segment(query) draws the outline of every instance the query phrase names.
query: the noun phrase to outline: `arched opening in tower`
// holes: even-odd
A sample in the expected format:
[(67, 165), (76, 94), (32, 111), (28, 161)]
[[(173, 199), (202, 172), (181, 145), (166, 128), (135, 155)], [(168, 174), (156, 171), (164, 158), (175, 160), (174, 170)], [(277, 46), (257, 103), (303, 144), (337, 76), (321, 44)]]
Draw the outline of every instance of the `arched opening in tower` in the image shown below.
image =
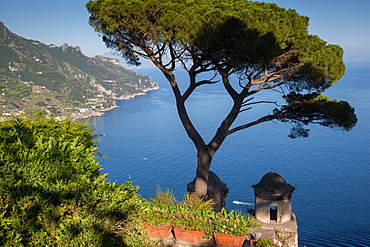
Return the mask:
[(271, 205), (273, 206), (270, 206), (270, 220), (273, 221), (277, 221), (277, 207), (275, 205)]

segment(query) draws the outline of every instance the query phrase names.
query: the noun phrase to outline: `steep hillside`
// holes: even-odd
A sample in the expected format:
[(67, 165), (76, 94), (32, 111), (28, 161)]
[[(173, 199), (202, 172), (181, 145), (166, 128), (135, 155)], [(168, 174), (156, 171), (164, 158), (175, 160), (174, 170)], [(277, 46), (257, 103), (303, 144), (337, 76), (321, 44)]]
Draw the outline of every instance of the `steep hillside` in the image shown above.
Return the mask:
[(119, 60), (98, 56), (91, 58), (84, 55), (79, 47), (72, 47), (65, 44), (59, 47), (52, 44), (48, 45), (38, 41), (25, 39), (13, 33), (0, 21), (0, 114), (8, 115), (36, 109), (46, 112), (64, 116), (70, 112), (74, 118), (100, 115), (105, 111), (115, 107), (115, 100), (129, 98), (147, 91), (157, 89), (158, 85), (147, 76), (126, 69), (121, 66)]

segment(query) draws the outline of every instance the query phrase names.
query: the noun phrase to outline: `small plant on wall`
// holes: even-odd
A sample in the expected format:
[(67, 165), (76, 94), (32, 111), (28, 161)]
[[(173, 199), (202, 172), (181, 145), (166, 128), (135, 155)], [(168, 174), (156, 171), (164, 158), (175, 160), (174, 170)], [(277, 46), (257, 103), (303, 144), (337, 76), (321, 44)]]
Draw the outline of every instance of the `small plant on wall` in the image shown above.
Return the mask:
[(253, 247), (274, 247), (277, 245), (275, 245), (273, 240), (269, 238), (259, 238), (253, 241)]

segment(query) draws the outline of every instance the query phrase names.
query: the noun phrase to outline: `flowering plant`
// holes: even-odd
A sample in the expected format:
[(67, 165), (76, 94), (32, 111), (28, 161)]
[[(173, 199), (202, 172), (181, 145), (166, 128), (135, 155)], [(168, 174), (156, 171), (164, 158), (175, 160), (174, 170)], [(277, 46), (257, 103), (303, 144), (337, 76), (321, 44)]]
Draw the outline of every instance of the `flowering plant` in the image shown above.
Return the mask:
[(256, 220), (252, 217), (243, 215), (239, 212), (234, 210), (227, 212), (224, 207), (219, 213), (216, 213), (214, 219), (208, 222), (212, 227), (214, 233), (219, 233), (231, 235), (241, 236), (245, 235), (249, 232), (249, 228), (255, 227), (259, 226)]
[(192, 209), (188, 207), (181, 205), (174, 205), (172, 208), (172, 213), (170, 216), (173, 227), (186, 230), (203, 231), (207, 225), (207, 219), (204, 218), (199, 215), (200, 210)]
[(167, 226), (171, 225), (171, 220), (172, 220), (169, 213), (168, 212), (168, 208), (170, 208), (164, 205), (160, 206), (156, 205), (150, 205), (142, 211), (141, 215), (141, 219), (143, 220), (145, 224), (156, 226)]

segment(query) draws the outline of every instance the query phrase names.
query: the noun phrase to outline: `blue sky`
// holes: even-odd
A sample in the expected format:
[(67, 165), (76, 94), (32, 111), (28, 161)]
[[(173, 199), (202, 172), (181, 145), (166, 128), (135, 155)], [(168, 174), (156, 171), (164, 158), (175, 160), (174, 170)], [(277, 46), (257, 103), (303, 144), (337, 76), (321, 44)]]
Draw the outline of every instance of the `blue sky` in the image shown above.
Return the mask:
[[(12, 32), (29, 39), (39, 40), (47, 44), (54, 44), (59, 46), (65, 43), (74, 46), (80, 46), (84, 54), (88, 56), (101, 55), (110, 51), (105, 46), (101, 39), (88, 24), (88, 19), (89, 15), (86, 10), (85, 5), (88, 0), (65, 0), (61, 1), (49, 0), (0, 0), (0, 19)], [(370, 0), (265, 0), (265, 2), (273, 2), (282, 7), (295, 9), (300, 14), (310, 17), (310, 21), (309, 32), (318, 36), (330, 43), (339, 45), (343, 47), (345, 51), (345, 62), (364, 61), (370, 61)]]

